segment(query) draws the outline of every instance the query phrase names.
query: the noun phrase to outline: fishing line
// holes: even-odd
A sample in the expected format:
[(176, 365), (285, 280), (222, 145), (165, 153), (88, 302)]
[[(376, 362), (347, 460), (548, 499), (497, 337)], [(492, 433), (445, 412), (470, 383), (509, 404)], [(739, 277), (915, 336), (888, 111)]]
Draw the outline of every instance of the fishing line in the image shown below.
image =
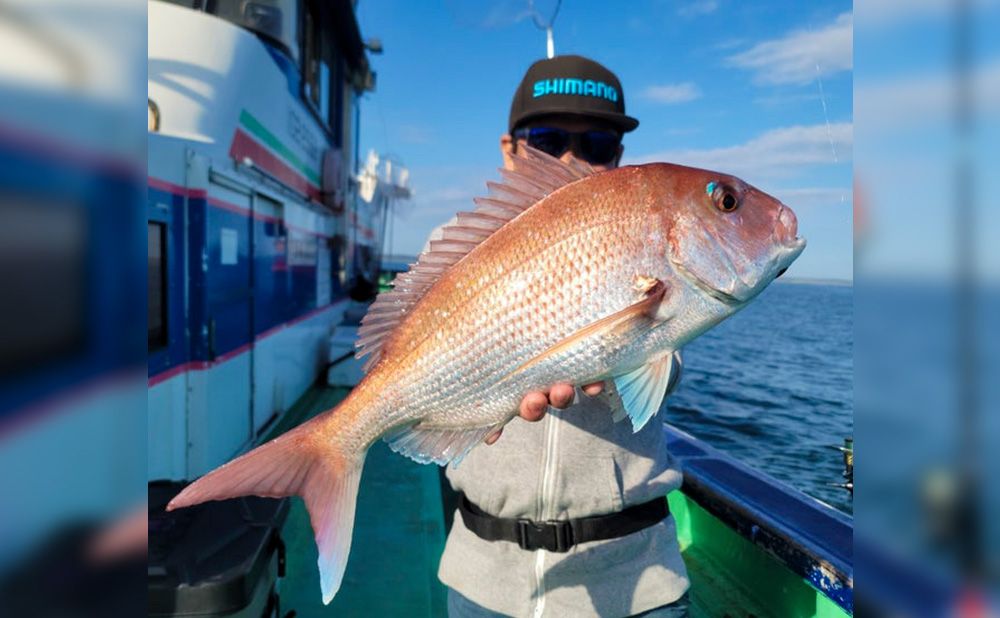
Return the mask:
[(817, 82), (819, 88), (821, 104), (823, 111), (827, 135), (834, 161), (834, 163), (839, 163), (839, 160), (832, 135), (831, 125), (829, 119), (827, 104), (824, 91), (819, 62), (815, 64)]
[(554, 46), (553, 29), (554, 22), (561, 6), (561, 0), (557, 0), (556, 4), (551, 16), (547, 22), (543, 21), (541, 15), (535, 7), (534, 0), (528, 0), (528, 8), (531, 13), (534, 24), (540, 29), (546, 31), (547, 51), (547, 58), (552, 59), (555, 54)]
[[(820, 95), (820, 99), (823, 112), (827, 135), (834, 163), (839, 163), (839, 158), (837, 154), (832, 134), (832, 130), (829, 118), (827, 102), (826, 101), (821, 75), (820, 63), (818, 61), (814, 64), (816, 73), (816, 79)], [(808, 27), (809, 33), (812, 34), (812, 28)]]

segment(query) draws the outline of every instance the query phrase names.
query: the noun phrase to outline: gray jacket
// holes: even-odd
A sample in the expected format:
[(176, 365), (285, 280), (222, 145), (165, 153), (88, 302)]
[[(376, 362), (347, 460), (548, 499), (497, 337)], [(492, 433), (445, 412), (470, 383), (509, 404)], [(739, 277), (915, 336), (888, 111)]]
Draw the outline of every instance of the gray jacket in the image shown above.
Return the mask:
[[(495, 516), (540, 521), (606, 514), (662, 496), (681, 485), (681, 474), (676, 460), (668, 453), (661, 423), (655, 420), (635, 434), (628, 419), (617, 423), (611, 418), (621, 403), (613, 388), (592, 399), (578, 391), (576, 403), (564, 411), (551, 410), (541, 422), (531, 423), (515, 417), (496, 444), (474, 448), (458, 466), (449, 467), (447, 474), (453, 486), (483, 510)], [(690, 585), (679, 550), (673, 518), (625, 537), (576, 545), (567, 553), (522, 550), (516, 543), (484, 541), (465, 528), (460, 514), (456, 514), (439, 569), (440, 580), (476, 603), (494, 611), (514, 616), (626, 616), (668, 604), (680, 598)]]

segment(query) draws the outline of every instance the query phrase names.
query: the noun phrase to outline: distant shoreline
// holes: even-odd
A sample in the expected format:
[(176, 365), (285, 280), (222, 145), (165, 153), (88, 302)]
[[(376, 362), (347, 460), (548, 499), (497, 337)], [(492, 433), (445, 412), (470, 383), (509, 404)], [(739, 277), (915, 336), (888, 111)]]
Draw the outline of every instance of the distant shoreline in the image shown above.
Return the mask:
[(797, 285), (825, 285), (832, 286), (853, 287), (853, 280), (835, 279), (813, 278), (786, 278), (782, 277), (774, 282), (779, 283)]

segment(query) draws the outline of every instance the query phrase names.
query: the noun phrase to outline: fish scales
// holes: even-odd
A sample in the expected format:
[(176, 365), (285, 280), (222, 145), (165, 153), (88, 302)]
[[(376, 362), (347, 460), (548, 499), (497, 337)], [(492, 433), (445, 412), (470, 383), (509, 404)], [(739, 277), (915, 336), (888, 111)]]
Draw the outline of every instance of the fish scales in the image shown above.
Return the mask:
[[(585, 186), (571, 185), (552, 194), (478, 247), (436, 284), (401, 325), (388, 346), (385, 358), (372, 372), (392, 372), (405, 376), (393, 401), (394, 411), (372, 410), (372, 440), (390, 426), (420, 419), (437, 426), (492, 426), (511, 417), (523, 392), (512, 391), (522, 385), (507, 384), (510, 394), (496, 392), (493, 382), (561, 339), (604, 316), (632, 304), (637, 299), (631, 280), (638, 272), (649, 272), (657, 253), (663, 270), (665, 247), (642, 243), (650, 218), (640, 195), (622, 195), (625, 191), (597, 193)], [(625, 207), (609, 204), (613, 198), (624, 199)], [(397, 337), (408, 345), (400, 351)]]

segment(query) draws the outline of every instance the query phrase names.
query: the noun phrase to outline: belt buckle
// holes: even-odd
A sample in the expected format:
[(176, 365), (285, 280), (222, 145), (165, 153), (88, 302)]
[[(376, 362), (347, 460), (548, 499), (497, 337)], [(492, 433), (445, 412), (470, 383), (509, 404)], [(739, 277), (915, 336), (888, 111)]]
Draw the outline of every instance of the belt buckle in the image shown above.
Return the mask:
[(517, 530), (518, 544), (521, 549), (530, 550), (544, 549), (558, 553), (566, 553), (574, 544), (571, 524), (567, 521), (553, 521), (538, 523), (528, 519), (518, 519), (517, 524)]

